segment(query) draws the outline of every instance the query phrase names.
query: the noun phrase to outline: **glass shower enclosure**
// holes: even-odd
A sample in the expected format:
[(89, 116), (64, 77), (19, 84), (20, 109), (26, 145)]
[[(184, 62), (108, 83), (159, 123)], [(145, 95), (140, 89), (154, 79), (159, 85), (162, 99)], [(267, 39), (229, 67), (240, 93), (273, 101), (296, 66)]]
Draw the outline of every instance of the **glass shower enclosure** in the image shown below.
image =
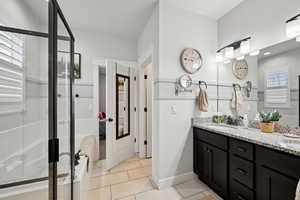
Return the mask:
[(74, 66), (74, 36), (56, 0), (2, 0), (0, 7), (0, 200), (33, 200), (37, 199), (42, 200), (73, 199), (73, 181), (75, 176), (74, 157), (74, 100), (73, 96)]

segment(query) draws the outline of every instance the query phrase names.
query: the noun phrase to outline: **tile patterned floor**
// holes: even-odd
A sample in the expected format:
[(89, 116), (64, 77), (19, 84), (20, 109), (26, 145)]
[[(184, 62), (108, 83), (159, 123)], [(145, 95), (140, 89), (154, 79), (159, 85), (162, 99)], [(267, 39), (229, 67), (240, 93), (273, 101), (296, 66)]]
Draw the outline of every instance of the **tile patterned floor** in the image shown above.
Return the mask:
[(150, 181), (151, 171), (151, 159), (141, 159), (134, 157), (125, 161), (111, 170), (107, 171), (103, 169), (101, 161), (94, 164), (94, 167), (89, 180), (88, 200), (163, 200), (167, 199), (174, 200), (222, 200), (218, 196), (203, 183), (197, 180), (192, 180), (166, 189), (160, 190), (154, 189)]

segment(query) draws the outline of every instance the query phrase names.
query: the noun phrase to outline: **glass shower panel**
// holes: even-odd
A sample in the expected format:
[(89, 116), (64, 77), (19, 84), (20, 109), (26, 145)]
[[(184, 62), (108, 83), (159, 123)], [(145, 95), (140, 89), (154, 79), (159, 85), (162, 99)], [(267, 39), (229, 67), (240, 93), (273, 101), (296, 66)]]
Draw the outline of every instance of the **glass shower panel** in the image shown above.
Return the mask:
[[(41, 195), (39, 199), (44, 200), (48, 199), (48, 110), (48, 75), (48, 38), (19, 34), (10, 32), (0, 31), (0, 199), (30, 200), (37, 194)], [(30, 192), (24, 193), (26, 188), (31, 188)]]
[[(57, 133), (57, 137), (59, 140), (59, 162), (57, 163), (58, 177), (58, 189), (57, 194), (58, 200), (66, 200), (71, 199), (71, 155), (72, 157), (71, 148), (71, 116), (70, 112), (71, 106), (71, 100), (70, 96), (71, 84), (71, 38), (59, 15), (58, 18), (58, 39), (57, 70)], [(59, 178), (61, 176), (64, 178)]]

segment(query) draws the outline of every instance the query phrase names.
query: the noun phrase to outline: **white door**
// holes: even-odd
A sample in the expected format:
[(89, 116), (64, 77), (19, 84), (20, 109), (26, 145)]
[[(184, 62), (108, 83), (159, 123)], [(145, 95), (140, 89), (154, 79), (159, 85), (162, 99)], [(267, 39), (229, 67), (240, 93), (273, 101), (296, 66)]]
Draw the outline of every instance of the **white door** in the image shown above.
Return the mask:
[(117, 165), (123, 161), (133, 156), (134, 156), (134, 137), (132, 131), (134, 128), (131, 124), (132, 112), (133, 108), (130, 102), (131, 93), (130, 95), (131, 87), (130, 66), (121, 65), (116, 62), (112, 61), (106, 61), (106, 103), (107, 120), (106, 133), (106, 149), (107, 153), (106, 164), (106, 168), (109, 169)]

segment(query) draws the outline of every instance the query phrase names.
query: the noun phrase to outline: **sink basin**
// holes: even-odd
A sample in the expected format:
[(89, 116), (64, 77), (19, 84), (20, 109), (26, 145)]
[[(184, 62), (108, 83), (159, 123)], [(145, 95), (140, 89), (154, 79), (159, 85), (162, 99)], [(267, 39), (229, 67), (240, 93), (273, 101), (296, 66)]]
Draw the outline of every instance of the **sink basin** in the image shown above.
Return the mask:
[(215, 128), (231, 128), (238, 129), (238, 127), (237, 126), (233, 126), (225, 124), (222, 124), (212, 123), (208, 125), (208, 127)]
[(285, 139), (279, 142), (279, 143), (282, 147), (289, 148), (297, 150), (300, 150), (300, 140), (290, 139)]

